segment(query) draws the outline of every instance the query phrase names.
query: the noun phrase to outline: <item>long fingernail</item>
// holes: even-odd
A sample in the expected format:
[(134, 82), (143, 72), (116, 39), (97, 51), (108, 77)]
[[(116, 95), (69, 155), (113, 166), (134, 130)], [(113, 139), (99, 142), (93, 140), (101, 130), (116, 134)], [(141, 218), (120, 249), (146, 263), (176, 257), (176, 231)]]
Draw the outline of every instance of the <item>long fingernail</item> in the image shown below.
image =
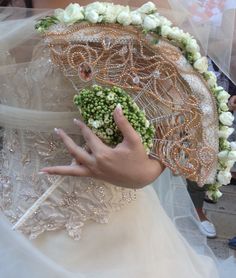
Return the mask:
[(79, 121), (79, 120), (74, 118), (73, 120), (74, 124), (76, 124), (80, 129), (82, 125), (81, 121)]
[(61, 131), (57, 128), (54, 128), (54, 132), (58, 135), (59, 135), (59, 131)]
[(41, 171), (37, 173), (39, 174), (37, 175), (46, 175), (48, 173), (46, 172)]
[(116, 107), (116, 110), (121, 117), (123, 114), (123, 112), (122, 107), (120, 103), (118, 103)]

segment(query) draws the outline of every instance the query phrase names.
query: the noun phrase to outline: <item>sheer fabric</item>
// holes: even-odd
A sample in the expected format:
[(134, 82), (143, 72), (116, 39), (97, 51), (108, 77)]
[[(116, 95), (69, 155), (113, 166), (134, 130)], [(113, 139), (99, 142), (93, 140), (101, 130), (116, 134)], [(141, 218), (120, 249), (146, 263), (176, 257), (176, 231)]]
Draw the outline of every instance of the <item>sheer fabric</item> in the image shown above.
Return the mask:
[[(183, 234), (199, 254), (196, 253), (174, 226), (160, 205), (158, 197), (151, 186), (137, 192), (119, 190), (94, 181), (98, 192), (89, 193), (89, 184), (83, 181), (79, 182), (69, 178), (65, 180), (62, 188), (49, 200), (54, 206), (49, 207), (47, 201), (39, 213), (41, 217), (34, 216), (30, 225), (32, 238), (47, 230), (39, 237), (31, 242), (19, 233), (10, 231), (12, 226), (3, 215), (0, 219), (0, 277), (14, 278), (41, 277), (128, 277), (176, 277), (177, 272), (179, 277), (208, 278), (218, 277), (216, 268), (204, 238), (200, 236), (196, 226), (196, 218), (187, 213), (191, 207), (182, 179), (176, 183), (165, 175), (154, 184), (163, 205)], [(1, 151), (1, 209), (13, 223), (29, 204), (34, 202), (54, 180), (49, 178), (38, 178), (37, 173), (41, 166), (39, 161), (43, 161), (44, 165), (57, 164), (69, 159), (61, 149), (50, 129), (56, 126), (66, 127), (68, 132), (76, 137), (79, 143), (82, 139), (76, 134), (70, 122), (74, 117), (72, 105), (68, 100), (73, 92), (67, 80), (60, 75), (55, 68), (49, 67), (50, 61), (42, 56), (43, 50), (39, 37), (35, 35), (33, 26), (36, 19), (45, 15), (49, 11), (29, 10), (8, 8), (1, 9), (0, 38), (1, 47), (0, 56), (0, 75), (2, 87), (0, 98), (0, 123), (3, 127), (3, 151)], [(54, 205), (61, 201), (71, 206), (71, 216), (76, 205), (77, 197), (68, 199), (65, 195), (71, 193), (78, 194), (77, 187), (86, 189), (87, 204), (93, 213), (86, 220), (80, 240), (75, 242), (64, 231), (52, 226), (50, 220), (56, 217), (60, 227), (65, 226), (65, 218), (70, 219), (67, 213)], [(72, 217), (71, 220), (75, 228), (68, 223), (68, 234), (80, 231), (81, 225)], [(179, 203), (185, 198), (186, 207), (178, 206), (174, 201), (179, 192)], [(101, 211), (93, 202), (100, 204), (105, 191), (106, 199)], [(12, 179), (16, 186), (12, 196), (10, 182), (6, 177)], [(36, 114), (39, 110), (45, 110), (44, 118)], [(13, 201), (15, 209), (13, 215), (11, 207)], [(184, 191), (178, 191), (179, 184)], [(107, 222), (106, 211), (109, 215)], [(115, 203), (111, 197), (115, 196)]]

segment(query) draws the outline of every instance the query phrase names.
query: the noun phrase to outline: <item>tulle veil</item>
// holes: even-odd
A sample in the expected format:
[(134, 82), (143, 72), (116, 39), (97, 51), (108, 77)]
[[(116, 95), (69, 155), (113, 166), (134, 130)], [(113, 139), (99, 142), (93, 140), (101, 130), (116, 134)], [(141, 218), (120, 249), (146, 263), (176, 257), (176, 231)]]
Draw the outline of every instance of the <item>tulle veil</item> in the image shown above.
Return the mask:
[[(8, 80), (14, 76), (16, 70), (24, 72), (31, 65), (36, 66), (39, 58), (35, 52), (35, 46), (40, 44), (41, 37), (35, 33), (34, 26), (36, 20), (50, 13), (50, 10), (43, 10), (16, 8), (0, 8), (0, 78), (2, 86), (0, 98), (0, 127), (15, 128), (24, 130), (29, 129), (34, 131), (45, 132), (51, 131), (54, 126), (60, 126), (71, 133), (75, 133), (71, 120), (75, 117), (74, 112), (66, 111), (62, 111), (57, 113), (49, 111), (40, 111), (32, 104), (31, 109), (25, 109), (19, 106), (13, 91), (9, 91), (8, 84)], [(233, 22), (235, 22), (235, 9), (226, 10), (223, 14), (221, 23), (217, 25), (207, 22), (196, 23), (187, 6), (187, 1), (170, 0), (168, 4), (167, 1), (156, 1), (161, 13), (166, 16), (183, 29), (193, 34), (200, 42), (203, 52), (213, 59), (223, 72), (228, 76), (236, 83), (236, 78), (235, 57), (233, 51), (233, 46), (236, 41)], [(0, 242), (0, 277), (2, 277), (1, 272), (8, 273), (7, 277), (11, 277), (11, 270), (14, 266), (6, 266), (6, 262), (11, 260), (20, 270), (19, 277), (31, 277), (32, 273), (34, 277), (85, 277), (82, 273), (73, 274), (47, 258), (41, 253), (26, 239), (21, 235), (15, 232), (11, 231), (11, 225), (2, 215), (0, 218), (0, 229), (1, 233)], [(216, 260), (211, 250), (207, 245), (205, 237), (201, 235), (197, 228), (197, 217), (194, 211), (193, 206), (187, 192), (184, 179), (172, 175), (167, 169), (158, 180), (153, 185), (166, 212), (173, 221), (181, 233), (199, 254), (209, 255)], [(128, 4), (131, 6), (137, 6), (145, 2), (140, 1), (127, 1), (122, 4)], [(31, 60), (33, 53), (35, 58)]]

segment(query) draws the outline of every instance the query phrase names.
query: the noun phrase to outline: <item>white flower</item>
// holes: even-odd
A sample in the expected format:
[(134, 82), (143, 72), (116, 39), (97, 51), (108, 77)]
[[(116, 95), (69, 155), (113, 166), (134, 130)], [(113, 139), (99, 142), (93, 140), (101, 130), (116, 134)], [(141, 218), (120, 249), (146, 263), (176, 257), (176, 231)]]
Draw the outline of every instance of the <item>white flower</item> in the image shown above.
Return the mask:
[(107, 95), (107, 99), (111, 101), (112, 100), (114, 100), (115, 96), (115, 94), (111, 92)]
[(145, 127), (148, 128), (150, 126), (150, 122), (146, 119), (145, 123)]
[(102, 122), (98, 120), (96, 120), (92, 122), (92, 126), (95, 128), (99, 128), (102, 124)]
[(223, 111), (225, 112), (229, 111), (228, 105), (227, 104), (222, 102), (222, 103), (219, 104), (219, 108)]
[(67, 6), (65, 10), (61, 9), (56, 9), (54, 13), (55, 16), (59, 21), (68, 25), (70, 25), (80, 20), (84, 19), (83, 10), (83, 8), (78, 4), (77, 3), (73, 4), (71, 2), (71, 4)]
[(92, 3), (87, 5), (85, 9), (85, 11), (86, 13), (92, 11), (92, 10), (99, 14), (100, 16), (100, 14), (104, 14), (106, 10), (106, 4), (101, 2), (94, 2)]
[(208, 190), (206, 193), (207, 197), (212, 200), (220, 198), (223, 194), (217, 189), (218, 190), (214, 191)]
[(156, 9), (156, 7), (154, 3), (149, 1), (149, 2), (146, 3), (139, 8), (138, 11), (145, 14), (148, 14), (155, 11)]
[(207, 83), (209, 87), (211, 87), (215, 86), (217, 82), (217, 78), (215, 74), (213, 73), (215, 72), (210, 71), (209, 70), (206, 74)]
[(234, 129), (232, 128), (230, 128), (226, 126), (222, 126), (221, 128), (220, 126), (219, 134), (218, 132), (220, 138), (224, 138), (227, 139), (234, 131)]
[(94, 10), (90, 10), (92, 11), (85, 12), (85, 16), (88, 21), (92, 23), (97, 23), (99, 20), (99, 14)]
[(95, 94), (98, 96), (102, 96), (103, 95), (103, 91), (99, 91)]
[(168, 27), (172, 26), (172, 22), (167, 19), (167, 18), (163, 16), (159, 16), (160, 24), (163, 26), (170, 26)]
[(229, 151), (227, 150), (225, 150), (218, 153), (218, 158), (221, 160), (227, 160), (228, 158)]
[(169, 33), (170, 35), (172, 31), (172, 28), (166, 25), (164, 25), (163, 27), (162, 25), (161, 31), (161, 35), (164, 37), (168, 37)]
[(148, 15), (146, 16), (145, 17), (143, 23), (143, 25), (142, 25), (145, 30), (152, 30), (159, 26), (160, 25), (160, 21), (153, 15)]
[(230, 171), (230, 170), (234, 165), (235, 161), (233, 160), (228, 160), (225, 162), (225, 166), (226, 166), (228, 171)]
[[(230, 145), (232, 151), (236, 151), (236, 142), (231, 142)], [(233, 127), (232, 130), (234, 131)]]
[[(218, 101), (221, 102), (227, 103), (229, 98), (230, 98), (230, 94), (224, 90), (222, 90), (218, 92), (217, 96), (216, 96)], [(220, 88), (224, 89), (222, 87), (218, 87), (216, 88)]]
[(191, 53), (195, 53), (200, 51), (200, 49), (199, 45), (198, 45), (196, 40), (194, 39), (190, 39), (187, 43), (186, 50)]
[(110, 3), (106, 3), (106, 10), (104, 14), (104, 21), (108, 23), (115, 23), (117, 20), (117, 16), (123, 11), (129, 12), (129, 8), (128, 6), (114, 5)]
[(133, 12), (131, 12), (131, 20), (133, 25), (141, 25), (142, 23), (142, 18), (141, 14), (135, 11)]
[(170, 35), (173, 40), (175, 40), (180, 41), (184, 33), (182, 29), (181, 31), (181, 29), (177, 27), (174, 27), (173, 26), (172, 31)]
[(193, 58), (194, 62), (199, 59), (201, 58), (201, 56), (200, 52), (197, 52), (193, 53)]
[(230, 172), (228, 171), (219, 171), (218, 176), (217, 174), (217, 178), (220, 184), (221, 183), (222, 185), (226, 185), (230, 183), (231, 177), (232, 177)]
[(233, 150), (229, 152), (228, 155), (228, 159), (231, 160), (236, 161), (236, 151), (233, 151)]
[(131, 16), (129, 11), (122, 11), (117, 17), (117, 22), (118, 22), (123, 25), (126, 26), (130, 25), (132, 21)]
[(180, 37), (181, 42), (185, 45), (187, 46), (193, 39), (189, 33), (186, 33), (181, 30), (182, 31)]
[(234, 117), (231, 112), (222, 112), (219, 117), (220, 122), (224, 125), (229, 126), (231, 126), (233, 122), (234, 118)]
[(195, 61), (194, 65), (193, 65), (195, 69), (199, 71), (201, 73), (203, 73), (207, 71), (208, 67), (208, 61), (206, 57), (201, 57), (201, 58)]

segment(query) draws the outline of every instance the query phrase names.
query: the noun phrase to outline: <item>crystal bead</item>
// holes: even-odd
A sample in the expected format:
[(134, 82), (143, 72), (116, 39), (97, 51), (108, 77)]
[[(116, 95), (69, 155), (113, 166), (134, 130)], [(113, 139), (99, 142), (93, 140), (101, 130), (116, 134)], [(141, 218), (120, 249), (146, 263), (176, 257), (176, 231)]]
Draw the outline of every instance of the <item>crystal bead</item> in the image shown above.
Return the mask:
[(153, 72), (153, 76), (156, 78), (159, 78), (160, 76), (160, 72), (161, 71), (157, 70)]
[(121, 56), (127, 53), (128, 51), (128, 50), (127, 46), (126, 46), (122, 47), (122, 48), (119, 52), (120, 57)]
[(109, 50), (111, 45), (111, 39), (109, 37), (105, 37), (103, 40), (103, 45), (106, 50)]
[(133, 79), (133, 83), (136, 84), (138, 84), (140, 82), (140, 78), (137, 76), (136, 75)]

